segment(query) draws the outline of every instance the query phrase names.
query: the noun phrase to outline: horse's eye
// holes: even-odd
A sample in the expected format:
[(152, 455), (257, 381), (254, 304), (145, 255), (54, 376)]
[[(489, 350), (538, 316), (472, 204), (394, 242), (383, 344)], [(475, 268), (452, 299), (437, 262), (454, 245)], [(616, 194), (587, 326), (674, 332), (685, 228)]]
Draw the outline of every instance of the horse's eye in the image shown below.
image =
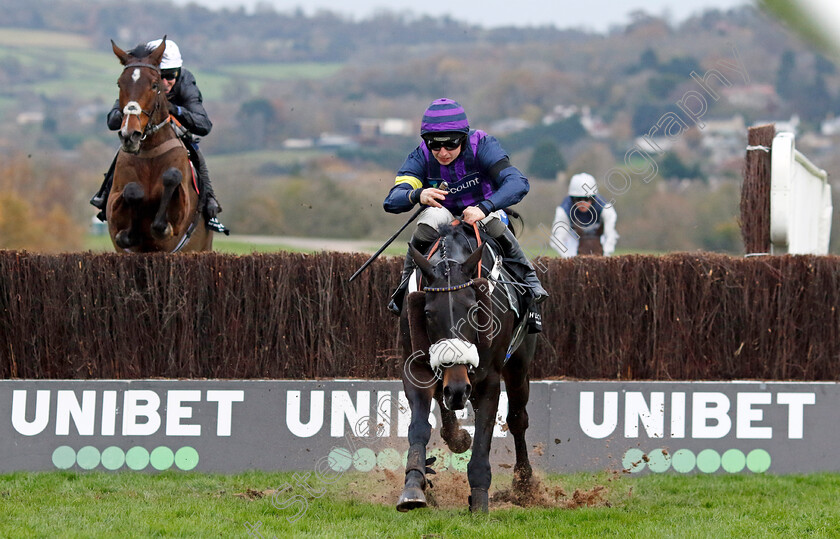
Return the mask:
[(431, 319), (433, 316), (432, 312), (427, 310), (425, 311), (425, 315), (427, 319)]

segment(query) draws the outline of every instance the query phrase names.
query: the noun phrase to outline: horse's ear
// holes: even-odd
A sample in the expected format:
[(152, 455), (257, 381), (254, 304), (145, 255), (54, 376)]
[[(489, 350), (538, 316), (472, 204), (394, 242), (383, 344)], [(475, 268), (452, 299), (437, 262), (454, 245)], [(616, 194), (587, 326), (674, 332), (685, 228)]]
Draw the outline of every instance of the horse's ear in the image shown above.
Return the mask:
[(112, 48), (114, 53), (120, 61), (122, 65), (126, 65), (128, 63), (129, 55), (115, 44), (115, 42), (111, 39)]
[(430, 281), (434, 279), (434, 270), (431, 264), (414, 246), (409, 243), (409, 252), (416, 265), (419, 267), (424, 277)]
[(429, 339), (426, 325), (425, 306), (425, 292), (420, 291), (416, 291), (409, 294), (406, 299), (405, 304), (409, 326), (410, 335), (413, 353), (419, 350), (427, 354), (431, 343)]
[(493, 312), (493, 304), (489, 293), (491, 293), (488, 280), (484, 278), (475, 279), (472, 286), (475, 291), (477, 304), (474, 315), (471, 316), (470, 320), (476, 330), (477, 340), (476, 346), (480, 350), (485, 350), (489, 348), (494, 336), (494, 332), (498, 330)]
[(481, 260), (483, 253), (485, 244), (482, 244), (477, 250), (473, 252), (461, 266), (463, 272), (467, 275), (473, 276), (475, 275), (478, 264)]
[(166, 36), (164, 36), (162, 41), (149, 55), (151, 62), (155, 65), (159, 65), (163, 57), (166, 46)]

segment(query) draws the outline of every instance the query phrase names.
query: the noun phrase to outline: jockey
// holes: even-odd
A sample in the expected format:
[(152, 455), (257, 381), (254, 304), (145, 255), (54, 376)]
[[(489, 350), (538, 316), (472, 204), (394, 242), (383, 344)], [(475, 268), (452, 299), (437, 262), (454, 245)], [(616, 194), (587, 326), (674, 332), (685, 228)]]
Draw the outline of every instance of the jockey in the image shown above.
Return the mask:
[[(443, 98), (434, 101), (424, 113), (421, 125), (422, 144), (409, 155), (397, 174), (395, 183), (384, 202), (384, 210), (390, 213), (400, 213), (410, 210), (417, 202), (427, 207), (420, 216), (410, 243), (424, 254), (438, 236), (437, 232), (439, 225), (451, 223), (457, 214), (466, 223), (471, 225), (480, 221), (489, 235), (495, 239), (504, 251), (504, 257), (528, 269), (525, 283), (537, 304), (549, 296), (541, 285), (535, 271), (513, 234), (505, 224), (506, 217), (502, 210), (519, 202), (529, 191), (528, 180), (518, 169), (511, 165), (508, 157), (495, 138), (480, 130), (471, 130), (464, 110), (456, 101)], [(405, 261), (401, 280), (387, 307), (393, 312), (399, 315), (414, 263), (409, 254)], [(440, 188), (444, 181), (446, 190)]]
[(615, 227), (617, 216), (616, 210), (599, 195), (595, 178), (588, 173), (580, 173), (573, 176), (570, 180), (568, 195), (557, 208), (552, 229), (551, 245), (563, 258), (570, 258), (578, 255), (579, 240), (582, 235), (599, 235), (604, 255), (609, 256), (613, 254), (618, 237)]
[[(179, 48), (174, 41), (167, 40), (165, 50), (160, 65), (162, 83), (166, 91), (170, 115), (176, 119), (186, 131), (180, 135), (186, 146), (198, 176), (198, 182), (204, 203), (203, 212), (209, 228), (216, 230), (221, 226), (215, 218), (222, 210), (216, 199), (205, 159), (198, 147), (198, 139), (193, 135), (204, 136), (210, 133), (212, 124), (203, 105), (203, 98), (192, 73), (182, 67), (182, 59)], [(105, 210), (112, 183), (116, 159), (116, 155), (99, 190), (90, 201), (93, 206), (101, 210), (97, 216), (101, 221), (105, 221)], [(107, 116), (107, 125), (112, 132), (120, 129), (123, 119), (123, 114), (118, 99)], [(158, 47), (162, 40), (158, 39), (145, 44), (146, 50), (151, 51)]]

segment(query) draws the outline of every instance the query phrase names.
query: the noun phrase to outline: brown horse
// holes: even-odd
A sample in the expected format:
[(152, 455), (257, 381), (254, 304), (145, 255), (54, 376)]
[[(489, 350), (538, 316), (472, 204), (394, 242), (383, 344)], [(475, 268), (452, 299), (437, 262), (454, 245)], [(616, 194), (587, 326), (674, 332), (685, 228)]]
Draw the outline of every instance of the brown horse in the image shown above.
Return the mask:
[(603, 255), (603, 247), (601, 241), (601, 237), (605, 226), (601, 222), (598, 226), (582, 227), (576, 224), (573, 226), (573, 230), (578, 234), (579, 240), (578, 255)]
[(195, 185), (187, 150), (170, 122), (166, 95), (161, 80), (159, 65), (164, 52), (166, 37), (156, 49), (148, 51), (142, 45), (129, 52), (123, 51), (111, 40), (113, 50), (124, 68), (118, 80), (119, 92), (119, 105), (124, 115), (119, 134), (121, 145), (116, 161), (112, 188), (107, 202), (106, 213), (111, 239), (117, 251), (148, 252), (206, 251), (212, 249), (212, 232), (205, 228), (199, 206), (199, 196)]
[[(503, 377), (509, 401), (507, 424), (514, 439), (516, 462), (514, 470), (514, 489), (521, 493), (529, 488), (532, 475), (525, 438), (528, 421), (526, 407), (529, 396), (529, 366), (535, 350), (536, 336), (516, 324), (516, 314), (508, 307), (504, 287), (497, 284), (491, 292), (487, 278), (478, 278), (479, 267), (488, 272), (493, 265), (493, 258), (485, 243), (473, 251), (463, 227), (443, 227), (438, 250), (428, 261), (410, 245), (410, 251), (427, 284), (424, 291), (409, 294), (401, 319), (401, 337), (406, 360), (403, 376), (404, 390), (411, 409), (411, 420), (408, 433), (409, 447), (404, 488), (397, 505), (397, 510), (404, 511), (426, 506), (426, 449), (431, 433), (429, 418), (432, 398), (439, 402), (442, 417), (441, 436), (453, 453), (463, 453), (471, 447), (470, 433), (460, 427), (455, 411), (463, 409), (469, 399), (475, 414), (475, 437), (467, 473), (471, 491), (469, 502), (470, 512), (488, 512), (488, 491), (492, 479), (489, 455)], [(526, 335), (507, 360), (507, 355), (515, 335)]]

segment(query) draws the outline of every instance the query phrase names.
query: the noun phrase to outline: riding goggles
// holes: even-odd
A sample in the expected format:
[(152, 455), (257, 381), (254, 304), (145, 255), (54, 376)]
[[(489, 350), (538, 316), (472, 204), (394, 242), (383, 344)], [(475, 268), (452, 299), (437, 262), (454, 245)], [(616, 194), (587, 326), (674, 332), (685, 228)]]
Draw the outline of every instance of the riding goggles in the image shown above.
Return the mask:
[(424, 138), (427, 148), (432, 151), (437, 151), (445, 148), (448, 151), (452, 151), (461, 146), (464, 139), (464, 135), (454, 137), (448, 136), (444, 137), (438, 136), (431, 136)]
[(177, 69), (167, 70), (162, 70), (161, 73), (161, 78), (168, 80), (174, 80), (178, 77), (179, 73), (179, 69), (175, 68)]

